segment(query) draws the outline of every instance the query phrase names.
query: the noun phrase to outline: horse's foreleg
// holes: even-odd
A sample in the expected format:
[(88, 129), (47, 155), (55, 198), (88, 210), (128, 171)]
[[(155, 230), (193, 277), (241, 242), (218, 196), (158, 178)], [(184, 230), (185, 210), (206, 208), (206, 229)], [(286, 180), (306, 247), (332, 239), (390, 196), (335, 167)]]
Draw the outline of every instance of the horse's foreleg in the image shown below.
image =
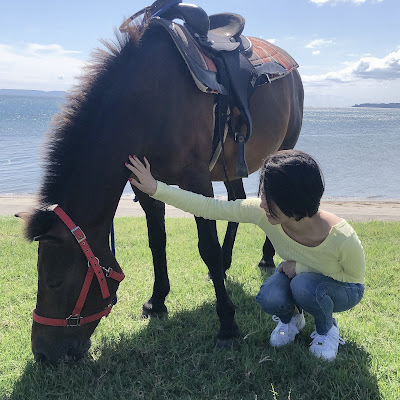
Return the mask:
[[(237, 231), (239, 223), (234, 222), (229, 222), (227, 228), (222, 248), (222, 264), (224, 272), (230, 268), (232, 260), (232, 253)], [(243, 183), (242, 179), (238, 179), (233, 181), (228, 182), (224, 182), (228, 195), (228, 200), (245, 199), (246, 195), (244, 190)]]
[[(240, 331), (235, 321), (235, 307), (228, 294), (225, 286), (224, 273), (222, 266), (222, 253), (217, 234), (216, 222), (196, 217), (196, 221), (198, 232), (198, 246), (201, 257), (207, 266), (214, 286), (216, 297), (216, 308), (220, 323), (220, 329), (216, 338), (216, 343), (217, 347), (228, 347), (234, 345), (234, 340), (241, 336)], [(194, 172), (186, 171), (185, 180), (180, 187), (212, 198), (213, 192), (211, 181), (206, 177), (208, 172), (208, 166), (206, 163), (203, 174), (198, 165), (195, 166)]]
[(166, 250), (165, 212), (165, 204), (159, 201), (153, 199), (136, 189), (135, 193), (146, 215), (148, 232), (149, 246), (152, 253), (155, 279), (154, 281), (152, 297), (143, 305), (142, 315), (145, 319), (150, 316), (161, 316), (168, 312), (165, 303), (165, 299), (169, 292), (170, 287), (167, 269)]
[(224, 273), (222, 269), (222, 254), (217, 235), (216, 225), (215, 221), (211, 221), (196, 217), (199, 241), (198, 244), (200, 255), (207, 266), (214, 286), (216, 297), (216, 307), (221, 326), (216, 338), (216, 343), (217, 347), (228, 347), (232, 345), (234, 339), (240, 337), (240, 331), (235, 321), (235, 307), (226, 290), (224, 277)]

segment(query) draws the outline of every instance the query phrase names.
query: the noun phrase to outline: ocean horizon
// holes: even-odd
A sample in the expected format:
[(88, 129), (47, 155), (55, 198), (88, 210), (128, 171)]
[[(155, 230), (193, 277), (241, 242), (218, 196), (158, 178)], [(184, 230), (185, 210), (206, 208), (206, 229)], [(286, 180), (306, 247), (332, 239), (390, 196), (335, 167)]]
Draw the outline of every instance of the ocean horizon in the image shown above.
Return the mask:
[[(304, 119), (300, 138), (295, 148), (311, 154), (321, 166), (325, 180), (326, 189), (323, 200), (400, 200), (400, 109), (393, 108), (351, 107), (342, 108), (306, 107), (304, 111)], [(45, 134), (49, 129), (51, 120), (64, 102), (64, 97), (58, 94), (45, 96), (0, 94), (0, 196), (32, 196), (39, 192), (43, 170), (43, 163), (41, 157), (41, 147), (44, 141)], [(248, 197), (257, 196), (259, 174), (257, 171), (243, 181)], [(226, 196), (226, 191), (222, 182), (213, 183), (215, 195), (219, 197)], [(128, 184), (124, 191), (123, 197), (134, 197)]]

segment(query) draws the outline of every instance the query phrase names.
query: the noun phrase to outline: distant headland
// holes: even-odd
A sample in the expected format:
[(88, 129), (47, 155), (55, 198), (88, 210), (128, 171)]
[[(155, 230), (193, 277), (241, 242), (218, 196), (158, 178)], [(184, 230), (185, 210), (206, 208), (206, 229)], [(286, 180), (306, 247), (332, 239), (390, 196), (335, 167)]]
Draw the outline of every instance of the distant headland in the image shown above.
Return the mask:
[(400, 108), (400, 103), (365, 103), (361, 104), (356, 104), (351, 107), (362, 107), (381, 108)]
[(9, 89), (0, 89), (0, 95), (19, 96), (32, 96), (39, 97), (37, 96), (44, 97), (62, 97), (64, 96), (66, 92), (62, 91), (51, 91), (31, 90)]

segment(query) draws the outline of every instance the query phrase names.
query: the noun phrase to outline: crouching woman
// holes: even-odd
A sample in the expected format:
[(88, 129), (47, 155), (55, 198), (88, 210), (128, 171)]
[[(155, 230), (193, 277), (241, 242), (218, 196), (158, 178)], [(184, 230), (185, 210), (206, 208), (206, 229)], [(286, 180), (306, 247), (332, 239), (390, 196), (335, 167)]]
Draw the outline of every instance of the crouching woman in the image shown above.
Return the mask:
[(266, 280), (261, 287), (256, 299), (263, 311), (272, 315), (277, 324), (270, 337), (270, 344), (276, 348), (293, 342), (296, 336), (305, 325), (304, 310), (314, 318), (315, 330), (311, 335), (312, 341), (309, 349), (315, 356), (328, 360), (336, 359), (339, 344), (345, 342), (339, 335), (339, 327), (332, 313), (351, 309), (360, 301), (364, 293), (365, 261), (363, 249), (357, 234), (345, 220), (319, 208), (324, 186), (321, 170), (315, 160), (306, 153), (293, 150), (285, 150), (269, 156), (264, 162), (260, 179), (260, 187), (261, 199), (251, 199), (231, 201), (216, 200), (169, 186), (154, 179), (150, 171), (150, 165), (145, 158), (145, 166), (135, 157), (131, 157), (126, 165), (136, 178), (130, 178), (131, 183), (139, 189), (156, 199), (206, 219), (256, 224), (267, 234), (277, 253), (285, 261), (280, 264), (275, 273)]

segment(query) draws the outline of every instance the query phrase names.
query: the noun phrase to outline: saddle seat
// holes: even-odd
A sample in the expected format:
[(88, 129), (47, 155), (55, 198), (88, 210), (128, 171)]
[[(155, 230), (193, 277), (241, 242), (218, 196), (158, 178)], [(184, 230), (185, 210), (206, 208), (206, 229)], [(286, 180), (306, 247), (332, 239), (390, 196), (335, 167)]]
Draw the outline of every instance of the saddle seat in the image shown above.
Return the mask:
[(161, 17), (171, 21), (175, 19), (181, 19), (185, 22), (185, 26), (202, 47), (209, 48), (217, 52), (222, 51), (235, 51), (242, 43), (241, 32), (242, 34), (245, 24), (245, 19), (240, 15), (232, 13), (222, 13), (209, 16), (202, 8), (192, 4), (178, 3), (171, 7), (166, 11), (157, 13)]

